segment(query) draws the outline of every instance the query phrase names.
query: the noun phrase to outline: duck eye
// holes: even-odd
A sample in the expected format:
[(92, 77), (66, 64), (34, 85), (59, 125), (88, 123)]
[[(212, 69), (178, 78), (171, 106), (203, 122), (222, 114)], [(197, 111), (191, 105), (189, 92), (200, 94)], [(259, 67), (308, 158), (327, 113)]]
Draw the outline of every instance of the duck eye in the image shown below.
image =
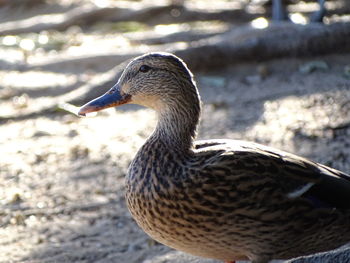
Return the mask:
[(146, 65), (142, 65), (139, 69), (139, 71), (144, 73), (149, 71), (151, 68), (150, 67)]

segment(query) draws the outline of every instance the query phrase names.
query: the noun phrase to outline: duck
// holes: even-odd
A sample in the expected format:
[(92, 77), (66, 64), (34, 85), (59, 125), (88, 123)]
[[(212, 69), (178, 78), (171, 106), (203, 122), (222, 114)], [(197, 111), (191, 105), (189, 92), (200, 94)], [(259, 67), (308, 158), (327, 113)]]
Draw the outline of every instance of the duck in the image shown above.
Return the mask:
[(183, 60), (171, 53), (153, 52), (135, 58), (127, 65), (117, 83), (106, 93), (82, 106), (79, 110), (79, 115), (84, 116), (89, 113), (126, 104), (137, 104), (156, 110), (158, 121), (153, 132), (138, 151), (128, 169), (125, 179), (125, 197), (129, 211), (136, 222), (151, 238), (167, 246), (196, 256), (215, 259), (225, 262), (234, 262), (238, 260), (249, 260), (255, 263), (265, 263), (275, 259), (288, 259), (334, 249), (350, 242), (350, 175), (299, 156), (253, 142), (226, 139), (196, 140), (197, 129), (201, 111), (201, 100), (193, 75)]

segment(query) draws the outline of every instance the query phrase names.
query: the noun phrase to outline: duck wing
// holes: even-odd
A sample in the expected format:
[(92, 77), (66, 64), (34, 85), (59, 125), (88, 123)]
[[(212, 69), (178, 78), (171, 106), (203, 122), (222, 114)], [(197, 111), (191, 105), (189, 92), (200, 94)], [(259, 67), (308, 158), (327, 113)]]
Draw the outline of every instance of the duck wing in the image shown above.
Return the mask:
[[(350, 176), (342, 172), (295, 155), (269, 147), (250, 142), (234, 140), (213, 140), (211, 141), (199, 141), (195, 144), (195, 148), (200, 156), (205, 156), (206, 162), (202, 167), (206, 170), (224, 169), (232, 174), (245, 174), (251, 176), (251, 180), (258, 180), (263, 176), (272, 180), (274, 187), (278, 187), (280, 191), (283, 191), (287, 197), (291, 199), (300, 197), (308, 199), (316, 207), (322, 207), (344, 209), (350, 209)], [(259, 179), (256, 175), (260, 175)]]

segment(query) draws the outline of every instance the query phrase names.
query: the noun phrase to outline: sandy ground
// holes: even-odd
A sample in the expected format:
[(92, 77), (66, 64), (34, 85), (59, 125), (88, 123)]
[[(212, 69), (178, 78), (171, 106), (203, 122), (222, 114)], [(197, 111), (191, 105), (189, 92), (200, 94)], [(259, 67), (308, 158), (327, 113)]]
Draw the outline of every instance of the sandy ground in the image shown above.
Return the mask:
[[(30, 46), (34, 40), (41, 45), (33, 53), (17, 48), (0, 47), (0, 263), (18, 262), (35, 263), (71, 262), (92, 263), (190, 263), (213, 263), (217, 261), (192, 257), (170, 249), (152, 240), (134, 222), (126, 207), (124, 197), (124, 176), (128, 166), (136, 152), (155, 127), (157, 116), (150, 110), (130, 105), (104, 111), (94, 117), (82, 118), (63, 112), (47, 113), (31, 118), (2, 121), (1, 116), (20, 115), (26, 110), (39, 108), (77, 87), (88, 82), (115, 65), (102, 62), (97, 69), (88, 64), (76, 64), (52, 68), (39, 68), (23, 71), (20, 65), (40, 63), (92, 53), (96, 54), (114, 50), (124, 52), (135, 48), (131, 35), (103, 31), (105, 27), (98, 26), (85, 32), (74, 26), (63, 33), (55, 32), (43, 32), (38, 35), (25, 35), (20, 38), (0, 38), (1, 43), (26, 40)], [(227, 69), (218, 68), (215, 72), (196, 72), (196, 78), (203, 101), (203, 110), (199, 133), (199, 139), (224, 138), (251, 140), (301, 155), (346, 172), (350, 173), (350, 54), (334, 54), (310, 59), (281, 59), (259, 63), (240, 64)], [(1, 9), (0, 23), (32, 15), (19, 9), (15, 14)], [(162, 31), (170, 31), (179, 27), (173, 26), (169, 28), (159, 27)], [(222, 24), (218, 23), (215, 30), (221, 30)], [(209, 23), (203, 23), (201, 27), (208, 28)], [(227, 1), (221, 1), (221, 5), (227, 5)], [(67, 4), (70, 0), (60, 1)], [(144, 44), (141, 49), (147, 50)]]
[[(145, 263), (176, 262), (215, 262), (209, 260), (187, 257), (153, 241), (136, 226), (125, 205), (123, 179), (128, 165), (136, 152), (155, 126), (156, 120), (154, 112), (133, 105), (105, 111), (92, 118), (79, 118), (73, 115), (57, 113), (30, 119), (1, 123), (0, 128), (1, 161), (0, 166), (0, 193), (1, 207), (0, 262), (141, 262)], [(197, 74), (197, 80), (204, 105), (198, 138), (235, 138), (256, 141), (304, 156), (350, 173), (350, 80), (343, 75), (344, 68), (350, 60), (350, 55), (330, 55), (311, 59), (281, 59), (260, 64), (250, 63), (215, 72)], [(34, 97), (27, 99), (26, 105), (21, 105), (20, 97), (3, 98), (1, 102), (5, 110), (9, 108), (20, 110), (20, 106), (29, 107), (33, 104), (45, 102)], [(300, 67), (316, 59), (328, 63), (328, 69), (305, 73), (300, 72)]]

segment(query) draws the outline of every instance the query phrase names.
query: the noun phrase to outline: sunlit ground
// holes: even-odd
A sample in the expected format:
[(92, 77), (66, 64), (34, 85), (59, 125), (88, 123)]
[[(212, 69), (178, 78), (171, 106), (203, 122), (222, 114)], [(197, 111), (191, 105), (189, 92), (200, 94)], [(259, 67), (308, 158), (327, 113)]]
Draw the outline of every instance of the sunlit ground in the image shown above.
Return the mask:
[[(1, 122), (0, 127), (0, 207), (0, 225), (2, 232), (0, 239), (0, 262), (32, 262), (65, 261), (70, 262), (99, 262), (100, 257), (105, 260), (112, 258), (117, 262), (149, 262), (168, 251), (148, 238), (133, 222), (125, 206), (123, 182), (129, 164), (137, 150), (151, 133), (156, 124), (156, 115), (152, 110), (131, 106), (107, 110), (93, 117), (81, 118), (66, 112), (59, 111), (26, 118)], [(349, 129), (345, 129), (339, 134), (330, 128), (349, 122), (350, 100), (348, 74), (350, 58), (348, 54), (323, 56), (316, 59), (328, 65), (306, 73), (301, 71), (301, 67), (307, 65), (314, 58), (294, 59), (282, 59), (259, 63), (243, 63), (227, 69), (218, 68), (215, 72), (195, 73), (204, 105), (199, 132), (199, 139), (226, 138), (252, 140), (305, 156), (345, 171), (350, 172), (349, 147)], [(231, 25), (218, 21), (197, 21), (197, 22), (150, 26), (142, 23), (99, 23), (86, 30), (75, 25), (63, 32), (49, 31), (0, 37), (0, 117), (18, 116), (30, 110), (34, 111), (59, 100), (73, 88), (97, 80), (104, 72), (95, 63), (110, 68), (115, 65), (103, 58), (97, 61), (94, 56), (103, 54), (112, 55), (141, 52), (163, 48), (160, 44), (152, 46), (139, 42), (147, 38), (166, 38), (171, 34), (196, 30), (201, 33), (224, 32)], [(188, 7), (207, 10), (238, 9), (246, 5), (248, 1), (194, 1), (185, 1)], [(65, 9), (72, 4), (93, 4), (100, 7), (114, 6), (139, 8), (142, 2), (134, 2), (101, 0), (77, 2), (67, 0), (59, 2)], [(264, 29), (271, 23), (263, 14), (261, 7), (247, 6), (247, 11), (258, 15), (248, 24), (255, 28)], [(30, 18), (31, 13), (46, 13), (42, 10), (24, 10), (8, 14), (0, 13), (0, 21), (12, 21), (16, 17)], [(296, 23), (305, 24), (308, 20), (298, 5), (290, 5), (290, 19)], [(80, 62), (71, 66), (61, 65), (52, 70), (49, 66), (59, 60), (71, 60), (78, 57), (91, 57), (93, 61)], [(328, 21), (349, 21), (349, 17), (333, 15)], [(318, 7), (307, 3), (305, 7), (313, 11)], [(187, 43), (180, 41), (173, 46), (186, 47)], [(268, 74), (259, 74), (260, 68), (265, 68)], [(32, 68), (25, 67), (39, 64), (44, 66)], [(334, 3), (326, 3), (331, 10)], [(145, 1), (148, 6), (155, 1)]]

